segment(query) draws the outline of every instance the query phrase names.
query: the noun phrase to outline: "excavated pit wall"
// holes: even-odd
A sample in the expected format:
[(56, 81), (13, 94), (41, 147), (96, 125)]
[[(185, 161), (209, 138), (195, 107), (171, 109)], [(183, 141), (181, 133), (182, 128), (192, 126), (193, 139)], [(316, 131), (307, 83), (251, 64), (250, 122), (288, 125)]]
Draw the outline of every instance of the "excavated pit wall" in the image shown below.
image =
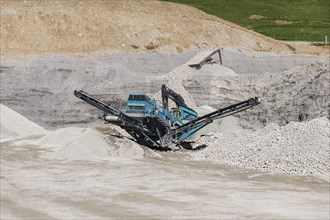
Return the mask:
[(72, 92), (76, 89), (82, 89), (117, 108), (124, 105), (130, 92), (154, 93), (158, 91), (162, 83), (167, 83), (163, 80), (153, 81), (153, 77), (164, 74), (170, 71), (188, 60), (193, 55), (190, 53), (179, 54), (143, 53), (118, 53), (118, 54), (83, 56), (65, 56), (61, 55), (30, 57), (11, 59), (2, 61), (1, 66), (1, 102), (11, 108), (44, 127), (49, 128), (64, 127), (70, 124), (77, 124), (81, 123), (86, 124), (97, 120), (97, 117), (101, 115), (100, 111), (75, 97)]
[[(1, 64), (1, 102), (35, 122), (46, 128), (56, 128), (79, 124), (95, 124), (101, 114), (98, 110), (73, 96), (74, 89), (82, 89), (117, 108), (123, 107), (129, 93), (140, 92), (157, 96), (163, 82), (182, 95), (191, 106), (206, 104), (216, 108), (230, 104), (257, 95), (264, 97), (264, 103), (255, 110), (240, 114), (244, 126), (249, 127), (249, 121), (257, 121), (261, 123), (276, 122), (283, 124), (291, 120), (296, 120), (302, 113), (310, 119), (316, 117), (323, 116), (327, 113), (324, 107), (325, 99), (328, 94), (325, 89), (329, 75), (327, 64), (316, 64), (287, 72), (282, 71), (298, 66), (307, 65), (324, 59), (324, 57), (316, 56), (288, 55), (279, 55), (271, 53), (259, 53), (236, 49), (224, 49), (222, 52), (223, 66), (217, 65), (206, 65), (198, 70), (189, 67), (183, 64), (197, 53), (193, 52), (178, 54), (154, 53), (122, 53), (84, 56), (68, 56), (60, 55), (29, 57), (3, 60)], [(316, 95), (311, 98), (305, 97), (311, 93)], [(295, 108), (294, 112), (288, 107)], [(299, 108), (304, 112), (297, 112)]]
[(207, 104), (216, 108), (229, 105), (253, 96), (260, 96), (263, 100), (262, 104), (250, 111), (245, 111), (235, 116), (242, 119), (243, 126), (248, 127), (251, 122), (257, 121), (262, 124), (275, 123), (284, 125), (291, 121), (302, 121), (324, 116), (329, 118), (329, 113), (330, 105), (327, 98), (330, 97), (330, 80), (329, 59), (325, 58), (324, 60), (305, 65), (294, 67), (282, 72), (277, 73), (237, 74), (220, 74), (213, 70), (220, 67), (204, 66), (200, 70), (203, 74), (197, 74), (193, 77), (187, 77), (183, 84), (185, 88), (191, 94), (197, 105)]

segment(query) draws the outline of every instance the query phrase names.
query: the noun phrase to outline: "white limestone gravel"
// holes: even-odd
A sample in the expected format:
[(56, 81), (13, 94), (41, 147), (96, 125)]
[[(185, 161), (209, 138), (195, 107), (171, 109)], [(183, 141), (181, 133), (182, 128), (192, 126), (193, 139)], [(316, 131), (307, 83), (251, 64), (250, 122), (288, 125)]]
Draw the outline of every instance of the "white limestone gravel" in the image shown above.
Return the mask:
[(143, 148), (135, 142), (126, 138), (117, 138), (93, 128), (68, 127), (51, 131), (52, 130), (46, 130), (23, 116), (4, 105), (1, 104), (0, 136), (1, 150), (6, 148), (17, 149), (25, 149), (32, 152), (34, 148), (39, 151), (37, 158), (62, 160), (73, 161), (83, 160), (84, 161), (101, 161), (108, 160), (115, 157), (134, 159), (141, 159), (145, 156), (151, 157), (158, 156), (156, 153), (151, 153), (151, 151)]
[(13, 110), (2, 104), (0, 104), (0, 142), (16, 138), (21, 137), (37, 134), (42, 134), (46, 132), (46, 130)]
[(293, 175), (329, 175), (330, 153), (330, 124), (328, 118), (322, 117), (306, 122), (292, 122), (282, 127), (274, 124), (270, 124), (263, 129), (259, 130), (248, 135), (240, 136), (234, 133), (223, 135), (219, 133), (214, 133), (199, 140), (196, 145), (206, 144), (208, 147), (201, 151), (190, 153), (193, 160), (204, 160), (222, 164), (244, 168), (252, 169), (263, 172), (284, 174)]

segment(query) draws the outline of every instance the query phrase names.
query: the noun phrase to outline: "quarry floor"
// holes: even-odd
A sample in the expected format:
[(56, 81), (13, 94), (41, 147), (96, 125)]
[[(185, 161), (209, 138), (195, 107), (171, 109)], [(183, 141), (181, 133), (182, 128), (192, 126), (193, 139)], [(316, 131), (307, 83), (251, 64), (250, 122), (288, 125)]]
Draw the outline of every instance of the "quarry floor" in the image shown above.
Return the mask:
[[(329, 184), (312, 177), (299, 177), (280, 175), (269, 175), (207, 163), (185, 161), (184, 156), (179, 153), (174, 153), (178, 158), (173, 158), (173, 153), (160, 159), (154, 159), (132, 160), (120, 158), (113, 158), (106, 162), (90, 162), (84, 161), (66, 162), (55, 160), (45, 160), (35, 157), (33, 150), (11, 149), (2, 146), (3, 155), (1, 159), (1, 219), (179, 219), (324, 219), (329, 219)], [(12, 154), (7, 154), (8, 149)]]

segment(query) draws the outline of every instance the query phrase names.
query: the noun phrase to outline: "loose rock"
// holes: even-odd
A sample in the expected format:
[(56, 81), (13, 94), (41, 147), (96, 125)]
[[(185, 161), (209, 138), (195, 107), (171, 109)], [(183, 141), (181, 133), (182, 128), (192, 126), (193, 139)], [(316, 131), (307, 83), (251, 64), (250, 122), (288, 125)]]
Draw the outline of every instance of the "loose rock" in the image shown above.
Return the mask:
[(330, 141), (330, 124), (328, 118), (322, 117), (306, 122), (292, 122), (285, 126), (279, 126), (275, 124), (271, 124), (260, 130), (249, 135), (241, 136), (234, 134), (230, 134), (223, 136), (219, 133), (213, 134), (213, 138), (207, 137), (201, 139), (196, 145), (207, 144), (207, 148), (198, 152), (190, 153), (193, 160), (205, 160), (228, 165), (257, 170), (263, 172), (276, 173), (294, 175), (315, 175), (326, 174), (330, 172), (329, 163), (330, 165), (330, 149), (329, 145)]

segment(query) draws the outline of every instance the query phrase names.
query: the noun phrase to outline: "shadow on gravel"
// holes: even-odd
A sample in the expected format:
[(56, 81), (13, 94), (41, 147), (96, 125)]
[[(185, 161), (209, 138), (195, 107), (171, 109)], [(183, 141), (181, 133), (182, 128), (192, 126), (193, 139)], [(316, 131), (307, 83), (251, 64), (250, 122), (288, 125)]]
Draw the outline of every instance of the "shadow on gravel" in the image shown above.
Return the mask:
[(187, 150), (201, 150), (206, 148), (207, 146), (206, 144), (200, 145), (196, 147), (193, 147), (191, 143), (189, 142), (183, 142), (178, 145), (178, 146)]

